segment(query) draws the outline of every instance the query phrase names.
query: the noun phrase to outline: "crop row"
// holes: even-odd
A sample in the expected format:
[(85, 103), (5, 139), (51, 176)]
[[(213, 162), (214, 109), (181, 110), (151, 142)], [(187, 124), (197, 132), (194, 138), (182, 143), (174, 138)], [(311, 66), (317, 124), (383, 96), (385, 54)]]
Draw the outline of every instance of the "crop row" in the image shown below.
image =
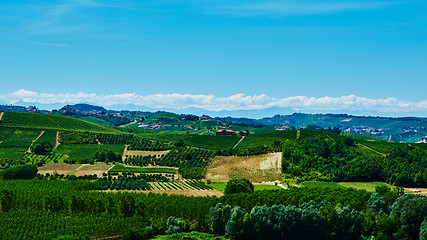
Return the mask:
[(47, 163), (56, 163), (61, 162), (64, 160), (65, 156), (61, 154), (55, 154), (43, 155), (39, 155), (31, 153), (25, 153), (24, 157), (23, 155), (23, 160), (28, 163), (39, 165)]

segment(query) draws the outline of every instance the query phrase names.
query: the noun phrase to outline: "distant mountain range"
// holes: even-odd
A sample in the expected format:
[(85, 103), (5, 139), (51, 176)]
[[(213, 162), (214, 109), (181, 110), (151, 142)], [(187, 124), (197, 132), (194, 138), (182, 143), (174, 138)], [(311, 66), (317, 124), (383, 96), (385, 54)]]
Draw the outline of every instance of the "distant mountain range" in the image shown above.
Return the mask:
[[(233, 111), (233, 115), (228, 111), (218, 111), (220, 112), (201, 110), (196, 108), (179, 111), (146, 111), (124, 110), (108, 110), (101, 106), (98, 106), (82, 103), (81, 104), (67, 105), (59, 108), (60, 112), (66, 112), (70, 110), (80, 112), (95, 112), (98, 119), (94, 122), (106, 121), (115, 122), (111, 125), (124, 124), (123, 116), (127, 113), (132, 113), (149, 116), (153, 116), (163, 113), (174, 113), (183, 115), (190, 114), (198, 116), (204, 115), (219, 121), (228, 121), (243, 124), (248, 124), (272, 126), (284, 126), (296, 128), (338, 128), (344, 132), (366, 134), (382, 138), (390, 141), (411, 143), (420, 142), (425, 142), (427, 138), (427, 118), (409, 117), (400, 117), (396, 118), (388, 117), (357, 116), (345, 114), (316, 114), (292, 113), (290, 109), (271, 108), (266, 111), (274, 114), (280, 111), (287, 112), (287, 114), (277, 114), (272, 117), (263, 117), (259, 115), (267, 110), (245, 110)], [(46, 110), (39, 110), (33, 107), (27, 107), (7, 105), (0, 105), (0, 111), (29, 112), (33, 112), (37, 111), (46, 113), (51, 112)], [(109, 118), (102, 116), (98, 113), (110, 114)], [(114, 116), (120, 117), (122, 121), (114, 121)], [(139, 118), (129, 118), (128, 121), (137, 121)], [(248, 115), (257, 116), (257, 118), (253, 118), (243, 117)], [(83, 119), (91, 121), (91, 118), (83, 118), (80, 116), (75, 116)]]

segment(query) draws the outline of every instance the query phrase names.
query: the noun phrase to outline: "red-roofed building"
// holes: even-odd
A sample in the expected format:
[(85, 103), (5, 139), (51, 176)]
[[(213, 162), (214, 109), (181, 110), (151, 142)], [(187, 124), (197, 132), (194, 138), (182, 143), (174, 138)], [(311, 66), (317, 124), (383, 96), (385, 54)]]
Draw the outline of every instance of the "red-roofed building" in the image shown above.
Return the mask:
[(235, 136), (236, 134), (233, 130), (225, 129), (220, 129), (222, 130), (217, 130), (216, 133), (217, 136), (225, 136), (223, 135), (230, 136)]

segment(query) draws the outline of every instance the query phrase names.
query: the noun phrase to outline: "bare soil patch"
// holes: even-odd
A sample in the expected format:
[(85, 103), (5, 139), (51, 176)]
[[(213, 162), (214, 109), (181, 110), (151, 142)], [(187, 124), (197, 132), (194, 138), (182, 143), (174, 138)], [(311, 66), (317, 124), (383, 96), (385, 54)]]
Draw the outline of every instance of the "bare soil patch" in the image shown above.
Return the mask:
[(108, 170), (112, 167), (112, 165), (100, 164), (93, 165), (85, 164), (70, 164), (58, 163), (54, 163), (52, 164), (45, 164), (42, 166), (38, 168), (38, 173), (45, 175), (46, 173), (53, 174), (55, 173), (67, 175), (67, 174), (72, 175), (80, 176), (87, 175), (97, 174), (97, 176), (102, 176), (102, 173), (106, 172)]
[(418, 193), (420, 194), (427, 195), (427, 188), (403, 188), (406, 190), (410, 191), (414, 193)]
[(126, 156), (138, 156), (159, 155), (167, 154), (169, 151), (170, 150), (164, 151), (130, 151), (126, 150), (125, 155)]
[(108, 170), (112, 167), (112, 165), (100, 164), (96, 164), (94, 165), (85, 165), (78, 169), (78, 170), (73, 174), (77, 176), (90, 175), (97, 174), (98, 177), (103, 175), (101, 174), (105, 172)]
[(215, 180), (227, 180), (238, 177), (243, 178), (243, 177), (253, 182), (261, 182), (278, 180), (280, 177), (281, 153), (270, 153), (268, 154), (244, 157), (232, 156), (217, 156), (208, 167), (206, 175), (206, 179)]
[(38, 173), (45, 175), (46, 173), (53, 174), (56, 170), (56, 173), (66, 175), (74, 171), (82, 165), (80, 164), (67, 164), (57, 163), (54, 163), (50, 164), (45, 164), (42, 166), (38, 168)]

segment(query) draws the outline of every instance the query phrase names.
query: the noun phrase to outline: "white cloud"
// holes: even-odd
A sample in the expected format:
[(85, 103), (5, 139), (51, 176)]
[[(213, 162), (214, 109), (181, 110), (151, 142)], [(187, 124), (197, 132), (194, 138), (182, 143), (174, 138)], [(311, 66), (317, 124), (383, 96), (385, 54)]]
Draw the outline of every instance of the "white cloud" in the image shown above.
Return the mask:
[(81, 92), (75, 93), (56, 94), (50, 93), (40, 93), (21, 89), (10, 94), (0, 95), (0, 100), (11, 105), (20, 101), (30, 104), (65, 104), (88, 103), (107, 107), (115, 105), (128, 105), (132, 104), (137, 106), (155, 108), (184, 109), (192, 107), (211, 111), (230, 110), (260, 110), (272, 107), (283, 107), (306, 111), (361, 111), (386, 113), (390, 112), (397, 113), (406, 113), (423, 111), (427, 111), (427, 100), (416, 102), (403, 101), (392, 97), (384, 99), (377, 99), (365, 98), (352, 95), (337, 97), (329, 97), (327, 96), (318, 98), (303, 96), (296, 96), (281, 98), (273, 98), (266, 95), (256, 95), (250, 96), (243, 94), (237, 94), (226, 97), (219, 97), (212, 95), (202, 95), (180, 94), (176, 93), (168, 94), (140, 95), (136, 93), (131, 93), (100, 95), (93, 93), (85, 93)]

